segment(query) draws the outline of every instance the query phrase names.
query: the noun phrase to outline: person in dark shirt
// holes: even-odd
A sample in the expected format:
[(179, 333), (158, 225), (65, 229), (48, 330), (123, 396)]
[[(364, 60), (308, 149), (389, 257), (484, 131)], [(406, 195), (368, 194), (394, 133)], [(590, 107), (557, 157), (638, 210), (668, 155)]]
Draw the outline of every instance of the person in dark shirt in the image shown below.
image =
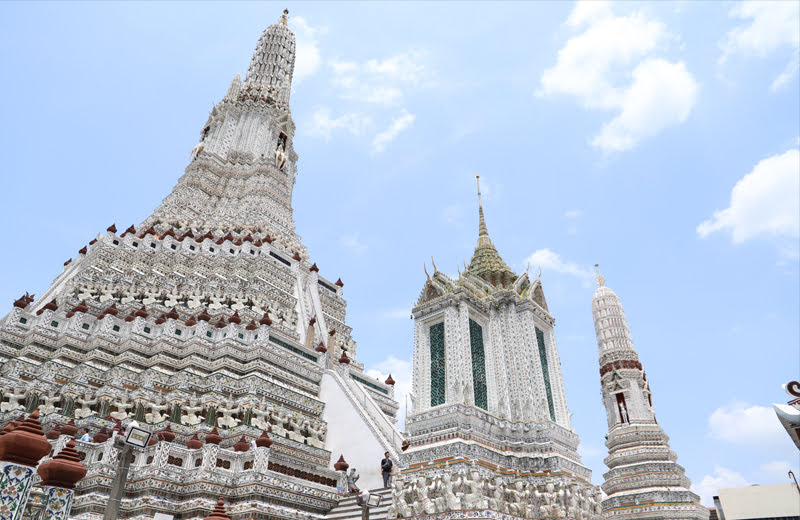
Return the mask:
[(390, 486), (393, 464), (392, 460), (390, 458), (390, 454), (387, 450), (385, 453), (385, 458), (381, 459), (380, 465), (383, 478), (383, 487), (387, 488)]

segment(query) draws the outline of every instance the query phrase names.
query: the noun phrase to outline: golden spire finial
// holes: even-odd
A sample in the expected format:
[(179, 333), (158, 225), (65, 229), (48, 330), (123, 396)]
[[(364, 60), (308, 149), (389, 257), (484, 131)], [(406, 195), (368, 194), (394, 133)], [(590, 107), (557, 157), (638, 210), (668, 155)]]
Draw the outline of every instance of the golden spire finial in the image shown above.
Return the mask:
[(281, 17), (280, 22), (282, 25), (286, 26), (288, 23), (288, 17), (289, 11), (288, 9), (284, 9), (283, 14)]
[(484, 214), (482, 206), (482, 198), (480, 188), (480, 178), (479, 174), (476, 174), (476, 178), (478, 194), (479, 208), (479, 243), (491, 243), (485, 221)]
[(595, 266), (597, 274), (596, 282), (599, 288), (603, 286), (605, 282), (605, 278), (601, 275), (599, 268), (599, 264), (595, 264)]

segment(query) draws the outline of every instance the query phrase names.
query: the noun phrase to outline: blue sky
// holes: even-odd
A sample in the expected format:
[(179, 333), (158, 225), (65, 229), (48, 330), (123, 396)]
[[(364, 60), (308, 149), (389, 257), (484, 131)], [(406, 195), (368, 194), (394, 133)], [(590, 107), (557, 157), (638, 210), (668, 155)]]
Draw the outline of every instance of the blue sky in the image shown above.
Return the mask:
[(516, 272), (541, 266), (546, 297), (554, 317), (568, 397), (586, 463), (602, 482), (606, 422), (600, 398), (597, 352), (591, 315), (592, 266), (599, 262), (608, 284), (622, 298), (638, 352), (650, 378), (658, 417), (689, 476), (707, 500), (717, 487), (785, 481), (787, 468), (798, 466), (798, 453), (778, 423), (769, 403), (789, 400), (779, 387), (800, 373), (800, 294), (798, 278), (800, 200), (798, 3), (678, 2), (603, 4), (537, 3), (82, 3), (1, 3), (0, 10), (3, 189), (0, 207), (6, 246), (0, 250), (0, 295), (9, 304), (25, 290), (41, 295), (66, 259), (113, 222), (126, 227), (147, 217), (180, 177), (213, 102), (221, 100), (236, 73), (245, 73), (259, 34), (288, 6), (298, 41), (298, 61), (291, 103), (300, 158), (294, 201), (297, 228), (324, 277), (342, 280), (361, 361), (379, 373), (393, 372), (400, 394), (409, 386), (412, 330), (409, 312), (425, 280), (423, 265), (434, 256), (439, 269), (452, 274), (471, 254), (478, 234), (474, 173), (481, 174), (488, 228), (502, 256)]

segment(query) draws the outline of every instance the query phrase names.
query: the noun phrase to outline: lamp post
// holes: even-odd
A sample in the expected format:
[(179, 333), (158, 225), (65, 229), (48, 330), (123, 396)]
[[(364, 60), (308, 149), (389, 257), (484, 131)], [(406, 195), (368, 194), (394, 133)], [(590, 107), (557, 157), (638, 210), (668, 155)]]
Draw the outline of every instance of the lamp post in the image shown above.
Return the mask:
[(121, 501), (127, 481), (131, 458), (134, 448), (142, 449), (146, 447), (153, 433), (130, 424), (125, 432), (124, 436), (118, 435), (114, 437), (114, 446), (119, 449), (119, 456), (115, 476), (109, 494), (109, 498), (104, 515), (103, 520), (116, 520), (120, 509)]

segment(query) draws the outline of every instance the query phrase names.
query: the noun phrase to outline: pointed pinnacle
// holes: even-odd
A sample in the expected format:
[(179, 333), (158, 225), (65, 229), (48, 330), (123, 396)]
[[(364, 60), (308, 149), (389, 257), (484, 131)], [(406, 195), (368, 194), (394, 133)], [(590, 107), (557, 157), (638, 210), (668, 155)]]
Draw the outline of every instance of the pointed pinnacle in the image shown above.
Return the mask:
[[(479, 212), (479, 243), (487, 241), (491, 243), (488, 232), (487, 226), (486, 226), (484, 214), (482, 206), (482, 199), (481, 195), (479, 179), (479, 175), (476, 175), (476, 179), (478, 192)], [(483, 240), (484, 236), (486, 240)]]

